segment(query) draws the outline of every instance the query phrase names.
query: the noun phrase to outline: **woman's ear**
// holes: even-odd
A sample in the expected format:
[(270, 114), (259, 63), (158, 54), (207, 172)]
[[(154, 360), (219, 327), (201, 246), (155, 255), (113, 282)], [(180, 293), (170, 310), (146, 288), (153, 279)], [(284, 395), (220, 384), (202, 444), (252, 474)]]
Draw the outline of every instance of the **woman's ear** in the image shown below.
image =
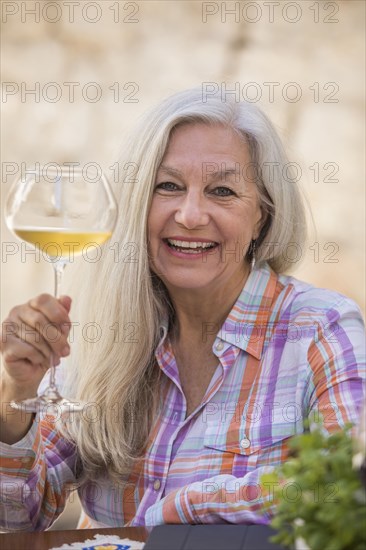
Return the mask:
[(271, 226), (272, 222), (272, 217), (268, 211), (261, 207), (261, 217), (256, 227), (256, 230), (253, 237), (257, 243), (257, 248), (262, 243), (266, 236)]

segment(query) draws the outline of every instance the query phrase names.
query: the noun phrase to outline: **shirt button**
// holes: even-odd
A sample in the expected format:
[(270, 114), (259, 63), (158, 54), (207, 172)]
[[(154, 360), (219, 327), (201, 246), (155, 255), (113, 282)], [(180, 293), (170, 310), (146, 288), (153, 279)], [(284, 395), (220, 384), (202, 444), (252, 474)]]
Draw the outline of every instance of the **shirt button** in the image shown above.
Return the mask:
[(154, 482), (153, 487), (155, 491), (158, 491), (160, 489), (161, 485), (161, 483), (159, 479), (156, 479)]
[(242, 449), (246, 449), (250, 447), (250, 440), (247, 438), (243, 438), (240, 442), (240, 446)]
[(221, 341), (217, 343), (215, 347), (215, 348), (217, 351), (221, 351), (224, 347), (223, 341), (222, 343)]

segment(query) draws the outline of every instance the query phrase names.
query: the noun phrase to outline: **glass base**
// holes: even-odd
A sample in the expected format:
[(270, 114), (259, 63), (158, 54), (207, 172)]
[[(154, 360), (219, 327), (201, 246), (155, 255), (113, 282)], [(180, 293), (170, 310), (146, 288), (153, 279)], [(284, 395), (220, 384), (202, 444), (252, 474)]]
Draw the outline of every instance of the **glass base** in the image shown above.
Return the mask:
[(28, 413), (39, 413), (45, 415), (55, 416), (57, 417), (69, 413), (81, 412), (84, 406), (84, 404), (80, 402), (76, 402), (62, 397), (59, 393), (56, 388), (48, 387), (43, 395), (28, 399), (23, 401), (17, 402), (13, 401), (9, 403), (11, 407), (17, 410)]

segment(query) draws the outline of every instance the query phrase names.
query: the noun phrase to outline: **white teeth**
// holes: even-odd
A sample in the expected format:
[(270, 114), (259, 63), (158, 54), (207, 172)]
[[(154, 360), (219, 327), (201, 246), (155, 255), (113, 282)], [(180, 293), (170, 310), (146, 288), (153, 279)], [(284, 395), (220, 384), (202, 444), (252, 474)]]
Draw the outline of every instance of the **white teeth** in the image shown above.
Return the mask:
[(170, 244), (180, 248), (194, 249), (199, 248), (208, 248), (216, 245), (216, 243), (214, 242), (192, 242), (176, 240), (171, 239), (167, 239), (169, 243)]

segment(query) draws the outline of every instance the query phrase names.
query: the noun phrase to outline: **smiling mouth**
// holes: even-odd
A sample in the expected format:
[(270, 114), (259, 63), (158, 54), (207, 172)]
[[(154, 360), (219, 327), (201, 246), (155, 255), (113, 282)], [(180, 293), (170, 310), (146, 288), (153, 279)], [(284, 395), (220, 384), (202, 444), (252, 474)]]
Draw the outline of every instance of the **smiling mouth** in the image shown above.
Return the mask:
[(200, 242), (190, 241), (192, 242), (169, 239), (163, 239), (164, 241), (170, 248), (179, 252), (191, 254), (200, 254), (207, 251), (211, 250), (217, 247), (219, 244), (213, 241), (211, 242)]

